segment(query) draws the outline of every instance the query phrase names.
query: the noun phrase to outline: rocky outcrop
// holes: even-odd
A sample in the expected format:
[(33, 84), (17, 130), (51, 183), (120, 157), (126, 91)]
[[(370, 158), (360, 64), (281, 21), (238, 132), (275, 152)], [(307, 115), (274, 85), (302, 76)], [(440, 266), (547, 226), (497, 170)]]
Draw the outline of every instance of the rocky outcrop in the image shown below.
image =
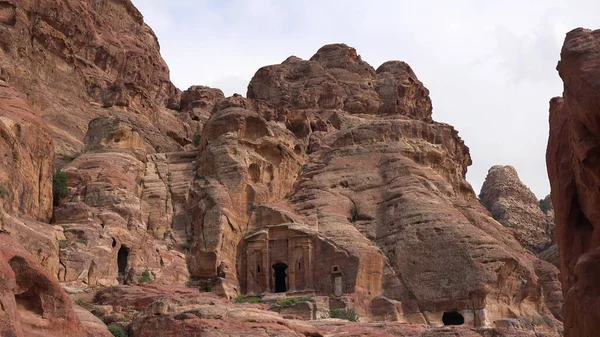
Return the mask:
[[(169, 244), (171, 237), (165, 234), (170, 228), (170, 222), (163, 226), (156, 222), (157, 213), (149, 212), (151, 198), (143, 198), (148, 193), (144, 178), (149, 172), (147, 165), (148, 138), (152, 133), (141, 133), (127, 120), (102, 117), (91, 122), (86, 140), (86, 152), (64, 167), (63, 172), (69, 176), (69, 196), (56, 208), (54, 221), (64, 229), (65, 240), (61, 242), (59, 280), (75, 286), (113, 285), (122, 282), (136, 283), (140, 280), (183, 285), (188, 279), (185, 255)], [(159, 205), (153, 205), (159, 214), (165, 214), (172, 220), (173, 210), (169, 200), (159, 199)], [(164, 181), (163, 189), (172, 186), (169, 172), (162, 172)]]
[(26, 99), (24, 95), (18, 92), (4, 82), (0, 80), (0, 163), (0, 203), (4, 203), (4, 208), (7, 212), (18, 213), (40, 220), (49, 220), (52, 215), (52, 181), (54, 152), (52, 140), (48, 129), (39, 117), (39, 111), (33, 108)]
[(479, 329), (464, 327), (427, 328), (423, 325), (392, 322), (380, 323), (350, 322), (339, 319), (326, 319), (306, 321), (298, 317), (267, 311), (267, 304), (234, 304), (208, 293), (201, 293), (193, 289), (162, 286), (147, 286), (143, 287), (119, 286), (105, 289), (96, 294), (95, 303), (110, 308), (115, 308), (135, 312), (129, 328), (130, 337), (141, 337), (159, 334), (163, 336), (203, 336), (207, 335), (230, 336), (347, 336), (365, 335), (372, 336), (441, 337), (448, 336), (471, 337), (494, 336), (503, 337), (513, 336), (526, 337), (551, 336), (540, 331), (534, 332), (509, 321), (498, 329)]
[(600, 32), (579, 28), (567, 34), (561, 53), (561, 59), (557, 68), (564, 83), (563, 97), (553, 98), (550, 102), (550, 132), (547, 153), (547, 166), (552, 189), (551, 196), (555, 214), (556, 236), (560, 259), (563, 292), (565, 296), (565, 336), (594, 336), (600, 333), (599, 309), (593, 303), (599, 302), (600, 258), (600, 243), (598, 239), (600, 212), (597, 206), (600, 201), (600, 164), (597, 150), (600, 145), (599, 101), (600, 85)]
[(260, 68), (249, 85), (247, 100), (237, 95), (217, 103), (202, 132), (199, 166), (191, 200), (194, 223), (194, 240), (191, 245), (190, 273), (195, 280), (212, 280), (230, 296), (241, 293), (257, 294), (272, 292), (307, 292), (343, 299), (362, 315), (369, 317), (381, 296), (398, 303), (399, 314), (390, 316), (402, 321), (442, 326), (444, 313), (459, 312), (474, 327), (499, 326), (507, 319), (515, 319), (523, 326), (552, 334), (561, 329), (548, 308), (545, 293), (552, 294), (552, 309), (561, 304), (554, 295), (556, 277), (536, 273), (536, 258), (520, 245), (510, 230), (487, 215), (464, 176), (471, 161), (468, 150), (452, 126), (431, 121), (431, 106), (428, 93), (408, 66), (400, 62), (385, 63), (377, 72), (360, 58), (354, 49), (344, 45), (330, 45), (321, 48), (308, 62), (292, 56), (281, 64)]
[[(52, 213), (52, 182), (53, 154), (51, 137), (37, 113), (27, 102), (23, 96), (0, 81), (0, 151), (3, 158), (0, 162), (0, 335), (20, 337), (29, 336), (102, 336), (102, 334), (89, 334), (74, 313), (71, 301), (58, 283), (55, 276), (59, 267), (57, 239), (61, 238), (61, 230), (47, 224), (36, 221), (49, 219)], [(7, 19), (4, 14), (0, 19)]]
[[(220, 330), (228, 334), (300, 336), (343, 334), (348, 331), (374, 335), (481, 336), (487, 333), (558, 336), (561, 330), (555, 270), (525, 249), (510, 229), (497, 222), (482, 208), (465, 176), (471, 161), (469, 150), (452, 126), (433, 121), (429, 92), (406, 63), (390, 60), (375, 70), (351, 47), (341, 44), (323, 46), (308, 62), (292, 56), (281, 64), (260, 68), (248, 86), (248, 99), (237, 95), (226, 99), (220, 90), (196, 85), (181, 94), (171, 83), (155, 36), (129, 0), (111, 1), (52, 0), (0, 2), (0, 77), (30, 102), (4, 101), (8, 114), (0, 115), (0, 154), (33, 153), (18, 163), (26, 168), (25, 173), (0, 164), (0, 182), (10, 184), (3, 204), (9, 214), (2, 214), (2, 236), (7, 232), (32, 255), (28, 261), (41, 264), (69, 289), (107, 287), (96, 296), (97, 313), (108, 323), (129, 319), (132, 336), (208, 334)], [(182, 285), (197, 287), (231, 299), (241, 295), (305, 296), (313, 299), (281, 312), (315, 319), (331, 308), (355, 310), (363, 322), (350, 326), (334, 321), (307, 323), (264, 310), (266, 304), (241, 306)], [(59, 300), (47, 302), (65, 319), (55, 326), (69, 322), (75, 327), (64, 336), (86, 328), (104, 335), (103, 324), (78, 309), (78, 315), (87, 324), (83, 328), (51, 275), (43, 275), (35, 265), (35, 278)], [(5, 289), (6, 298), (23, 300), (27, 318), (38, 324), (39, 306), (28, 275), (18, 274)], [(51, 135), (61, 171), (67, 178), (67, 190), (50, 213), (52, 153), (39, 146)], [(15, 311), (8, 305), (0, 327), (17, 331)], [(367, 323), (378, 318), (397, 322), (379, 326)], [(464, 326), (454, 330), (442, 326), (460, 321)], [(22, 117), (22, 109), (44, 119)], [(50, 313), (48, 327), (56, 329)]]
[(89, 335), (76, 317), (70, 300), (57, 282), (55, 277), (51, 275), (23, 249), (7, 235), (0, 233), (0, 302), (1, 306), (0, 315), (0, 335), (5, 336), (30, 336), (34, 337), (51, 336), (69, 336), (76, 337)]
[[(130, 1), (103, 1), (57, 0), (43, 1), (3, 1), (3, 22), (0, 26), (0, 78), (27, 95), (31, 102), (41, 110), (44, 119), (53, 133), (58, 162), (61, 166), (80, 153), (84, 145), (83, 141), (89, 121), (96, 117), (109, 114), (105, 108), (110, 107), (139, 115), (159, 128), (178, 134), (185, 134), (185, 126), (177, 119), (168, 118), (174, 114), (165, 108), (178, 109), (180, 93), (169, 80), (169, 70), (160, 55), (158, 41), (151, 29), (143, 21), (143, 17)], [(162, 151), (171, 151), (180, 149), (181, 144), (171, 139)]]
[(540, 204), (535, 195), (519, 178), (515, 168), (511, 166), (494, 166), (489, 170), (479, 196), (482, 203), (491, 213), (494, 218), (505, 226), (514, 230), (520, 242), (527, 248), (537, 254), (548, 248), (553, 242), (553, 229), (554, 225), (542, 210)]

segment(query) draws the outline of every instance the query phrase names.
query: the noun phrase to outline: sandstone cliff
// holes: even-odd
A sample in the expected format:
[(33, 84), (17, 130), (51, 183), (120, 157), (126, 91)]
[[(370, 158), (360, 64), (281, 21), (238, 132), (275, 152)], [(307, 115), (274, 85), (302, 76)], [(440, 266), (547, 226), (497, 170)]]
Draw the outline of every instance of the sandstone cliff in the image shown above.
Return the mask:
[[(83, 304), (100, 288), (89, 308), (109, 323), (131, 322), (132, 336), (175, 335), (208, 328), (251, 335), (260, 321), (259, 335), (332, 335), (355, 329), (371, 334), (441, 336), (447, 332), (463, 336), (501, 335), (558, 336), (562, 330), (558, 276), (553, 266), (537, 259), (507, 228), (492, 218), (480, 204), (465, 176), (471, 161), (468, 148), (451, 125), (434, 122), (429, 92), (407, 63), (392, 60), (375, 69), (346, 44), (322, 46), (309, 61), (292, 56), (280, 64), (259, 68), (248, 87), (247, 97), (225, 97), (220, 90), (195, 85), (182, 93), (172, 85), (155, 36), (130, 1), (0, 1), (0, 118), (0, 156), (11, 159), (0, 162), (2, 246), (8, 279), (2, 281), (3, 296), (0, 329), (21, 336), (44, 324), (48, 335), (106, 335), (106, 327), (70, 302), (58, 282)], [(351, 329), (336, 321), (299, 322), (294, 314), (320, 319), (339, 309), (354, 309), (364, 321), (397, 321), (385, 328), (357, 323)], [(226, 300), (248, 295), (261, 296), (264, 303), (275, 303), (287, 297), (311, 298), (288, 310), (273, 306), (281, 314), (236, 305)], [(66, 194), (52, 209), (51, 176), (60, 167), (67, 179)], [(185, 286), (208, 290), (226, 299), (205, 296)], [(462, 328), (429, 330), (449, 324), (463, 324)], [(10, 262), (26, 260), (28, 268)], [(66, 323), (75, 327), (65, 333)]]
[(547, 164), (552, 190), (551, 196), (556, 219), (556, 236), (560, 257), (563, 292), (565, 296), (565, 336), (594, 336), (600, 333), (599, 309), (593, 304), (598, 302), (598, 297), (600, 256), (599, 227), (600, 211), (597, 206), (600, 199), (600, 172), (597, 159), (597, 150), (600, 143), (600, 125), (598, 121), (600, 84), (600, 32), (579, 28), (568, 33), (561, 52), (561, 59), (557, 68), (564, 83), (563, 97), (553, 98), (550, 102), (550, 133), (547, 152)]
[(490, 169), (482, 187), (479, 197), (484, 206), (489, 210), (494, 218), (505, 226), (514, 229), (519, 241), (527, 248), (535, 253), (539, 253), (549, 248), (553, 241), (553, 218), (549, 217), (540, 207), (540, 202), (529, 188), (521, 182), (514, 167), (510, 166), (495, 166)]

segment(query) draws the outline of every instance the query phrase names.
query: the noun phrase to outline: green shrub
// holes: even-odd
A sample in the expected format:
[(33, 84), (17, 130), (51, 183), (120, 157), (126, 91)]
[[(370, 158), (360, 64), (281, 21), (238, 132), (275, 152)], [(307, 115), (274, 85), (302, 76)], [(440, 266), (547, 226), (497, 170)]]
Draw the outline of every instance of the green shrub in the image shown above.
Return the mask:
[(359, 217), (359, 212), (358, 207), (354, 202), (353, 204), (350, 211), (351, 218), (351, 222), (353, 222), (357, 221)]
[(64, 249), (67, 248), (68, 244), (68, 240), (59, 240), (59, 247), (60, 249)]
[(335, 309), (330, 311), (330, 313), (329, 317), (331, 318), (335, 318), (342, 319), (354, 322), (358, 322), (359, 318), (354, 309), (347, 308), (345, 309)]
[(85, 307), (89, 305), (89, 304), (86, 300), (82, 299), (76, 299), (74, 302), (78, 305), (82, 307)]
[(198, 147), (200, 145), (201, 135), (200, 133), (196, 132), (193, 136), (193, 143), (195, 147)]
[(261, 297), (251, 296), (247, 297), (243, 296), (238, 296), (235, 301), (237, 303), (247, 303), (256, 304), (261, 302)]
[(545, 198), (547, 199), (543, 199), (539, 200), (539, 206), (541, 210), (545, 213), (546, 213), (554, 208), (553, 207), (552, 202), (550, 198)]
[(126, 333), (121, 326), (117, 324), (112, 324), (108, 326), (108, 329), (114, 337), (128, 337), (127, 331)]
[(275, 303), (279, 306), (290, 306), (296, 303), (308, 301), (312, 301), (310, 297), (300, 297), (298, 298), (287, 298), (279, 300)]
[(83, 243), (81, 244), (87, 245), (88, 243), (88, 239), (86, 238), (78, 238), (77, 241), (79, 243)]
[(69, 192), (68, 187), (68, 175), (60, 170), (56, 172), (53, 178), (53, 194), (54, 204), (57, 206), (60, 200), (68, 196)]
[(182, 249), (186, 251), (190, 251), (191, 245), (193, 241), (193, 239), (192, 238), (188, 238), (186, 242), (181, 245)]
[(9, 194), (8, 190), (5, 185), (1, 184), (0, 185), (0, 198), (4, 199), (8, 198)]
[(152, 282), (152, 279), (149, 271), (147, 270), (145, 271), (144, 271), (139, 279), (139, 283), (148, 283)]

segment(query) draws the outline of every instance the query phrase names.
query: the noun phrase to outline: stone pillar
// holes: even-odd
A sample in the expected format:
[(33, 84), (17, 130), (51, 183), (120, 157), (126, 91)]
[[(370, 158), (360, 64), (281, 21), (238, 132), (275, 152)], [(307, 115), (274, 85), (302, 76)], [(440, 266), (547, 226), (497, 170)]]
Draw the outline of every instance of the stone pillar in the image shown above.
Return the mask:
[(306, 243), (306, 247), (305, 248), (304, 253), (305, 269), (304, 267), (306, 289), (314, 290), (314, 274), (313, 257), (312, 240), (309, 238)]
[(296, 284), (295, 259), (294, 252), (295, 248), (298, 243), (297, 238), (289, 238), (288, 241), (288, 267), (287, 271), (288, 275), (287, 274), (288, 288), (287, 286), (288, 291), (296, 291)]

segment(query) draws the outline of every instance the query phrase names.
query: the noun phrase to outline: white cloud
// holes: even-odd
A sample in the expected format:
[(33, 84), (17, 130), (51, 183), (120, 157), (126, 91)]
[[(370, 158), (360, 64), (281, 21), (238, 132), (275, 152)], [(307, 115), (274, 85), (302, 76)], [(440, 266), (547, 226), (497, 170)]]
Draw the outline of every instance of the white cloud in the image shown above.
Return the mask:
[(446, 1), (440, 0), (409, 1), (391, 0), (307, 0), (291, 1), (255, 0), (132, 0), (159, 37), (163, 56), (169, 65), (174, 83), (183, 89), (195, 84), (203, 84), (221, 88), (227, 96), (236, 92), (245, 95), (248, 82), (257, 69), (265, 65), (279, 63), (292, 54), (307, 59), (322, 45), (335, 42), (343, 42), (355, 47), (365, 60), (375, 67), (390, 59), (399, 59), (408, 62), (431, 92), (434, 108), (434, 119), (454, 125), (470, 148), (474, 164), (469, 170), (468, 178), (478, 192), (490, 166), (497, 164), (514, 165), (525, 183), (541, 198), (550, 191), (545, 167), (545, 149), (548, 132), (548, 99), (561, 93), (562, 85), (555, 69), (564, 35), (569, 30), (580, 26), (594, 28), (600, 8), (600, 2), (589, 0), (568, 1), (558, 0), (517, 0), (495, 1), (465, 0)]

